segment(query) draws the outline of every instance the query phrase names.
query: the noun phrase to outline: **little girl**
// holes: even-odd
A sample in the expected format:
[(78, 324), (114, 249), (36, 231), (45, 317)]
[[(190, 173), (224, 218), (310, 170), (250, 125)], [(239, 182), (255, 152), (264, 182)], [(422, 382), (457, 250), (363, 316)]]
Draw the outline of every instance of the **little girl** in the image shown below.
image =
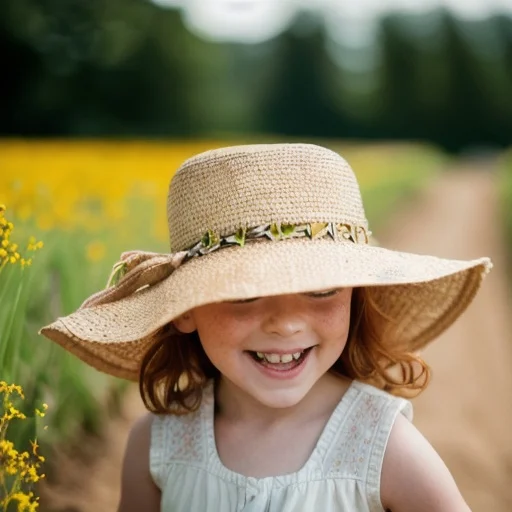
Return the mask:
[(469, 510), (445, 464), (412, 424), (412, 407), (405, 398), (422, 391), (429, 381), (429, 369), (417, 353), (460, 315), (474, 296), (491, 264), (489, 260), (457, 261), (390, 251), (372, 244), (356, 178), (346, 161), (330, 150), (306, 143), (240, 146), (209, 151), (187, 160), (174, 176), (169, 189), (168, 214), (171, 254), (129, 252), (113, 269), (110, 287), (88, 299), (76, 312), (42, 329), (42, 333), (101, 371), (139, 382), (142, 399), (150, 412), (134, 425), (128, 441), (123, 470), (119, 512), (308, 512), (401, 511), (414, 512), (456, 512)]

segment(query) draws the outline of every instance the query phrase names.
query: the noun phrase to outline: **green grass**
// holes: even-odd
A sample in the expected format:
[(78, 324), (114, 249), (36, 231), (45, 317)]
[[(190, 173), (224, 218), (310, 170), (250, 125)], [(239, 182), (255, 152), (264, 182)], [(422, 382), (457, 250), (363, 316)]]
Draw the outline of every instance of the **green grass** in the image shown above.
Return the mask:
[(500, 161), (498, 172), (500, 196), (501, 210), (503, 216), (504, 232), (507, 254), (509, 275), (512, 279), (512, 149), (510, 149), (504, 153)]
[[(109, 379), (75, 360), (61, 348), (36, 334), (40, 327), (79, 302), (81, 284), (69, 279), (69, 262), (77, 255), (72, 253), (73, 245), (69, 242), (64, 259), (62, 249), (51, 243), (56, 236), (52, 235), (47, 246), (37, 254), (31, 267), (23, 269), (14, 265), (7, 265), (0, 276), (2, 305), (0, 323), (1, 340), (0, 349), (0, 365), (3, 381), (22, 384), (26, 398), (25, 406), (30, 409), (36, 404), (47, 402), (50, 407), (45, 421), (49, 429), (38, 434), (48, 441), (71, 439), (79, 427), (92, 431), (98, 431), (101, 405), (110, 387)], [(76, 261), (76, 268), (80, 269), (80, 262)]]
[[(71, 355), (55, 343), (37, 334), (41, 327), (76, 310), (87, 296), (104, 288), (113, 263), (118, 260), (121, 252), (135, 248), (163, 251), (167, 248), (144, 229), (150, 221), (151, 209), (138, 198), (132, 203), (134, 207), (131, 226), (140, 235), (128, 245), (118, 237), (118, 226), (109, 226), (93, 234), (80, 230), (66, 231), (57, 229), (46, 232), (39, 231), (34, 223), (23, 223), (14, 219), (15, 228), (11, 238), (21, 246), (31, 233), (44, 242), (44, 247), (36, 253), (31, 266), (22, 268), (18, 265), (5, 265), (0, 275), (0, 379), (21, 385), (25, 391), (27, 411), (35, 404), (48, 403), (49, 409), (44, 421), (48, 427), (46, 431), (38, 433), (43, 443), (50, 444), (72, 440), (81, 429), (95, 433), (101, 429), (105, 409), (116, 404), (127, 383), (94, 370)], [(100, 260), (95, 262), (88, 260), (85, 248), (92, 240), (102, 240), (106, 248), (106, 255)], [(17, 430), (14, 422), (11, 431)]]

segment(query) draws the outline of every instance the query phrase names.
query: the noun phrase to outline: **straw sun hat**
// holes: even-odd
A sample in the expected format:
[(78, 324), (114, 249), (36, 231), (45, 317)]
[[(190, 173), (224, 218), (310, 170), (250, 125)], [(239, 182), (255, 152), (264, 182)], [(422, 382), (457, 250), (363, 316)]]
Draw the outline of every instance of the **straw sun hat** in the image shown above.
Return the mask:
[(394, 325), (394, 343), (417, 351), (452, 323), (470, 303), (491, 265), (489, 258), (467, 261), (450, 260), (393, 251), (372, 245), (357, 181), (348, 163), (336, 153), (318, 146), (306, 144), (272, 144), (240, 146), (209, 151), (187, 160), (176, 173), (170, 185), (167, 211), (172, 252), (167, 255), (135, 251), (123, 254), (111, 277), (115, 284), (89, 298), (77, 311), (43, 328), (42, 333), (97, 369), (119, 377), (137, 380), (140, 363), (158, 329), (188, 310), (204, 304), (228, 300), (346, 287), (368, 286), (373, 300)]

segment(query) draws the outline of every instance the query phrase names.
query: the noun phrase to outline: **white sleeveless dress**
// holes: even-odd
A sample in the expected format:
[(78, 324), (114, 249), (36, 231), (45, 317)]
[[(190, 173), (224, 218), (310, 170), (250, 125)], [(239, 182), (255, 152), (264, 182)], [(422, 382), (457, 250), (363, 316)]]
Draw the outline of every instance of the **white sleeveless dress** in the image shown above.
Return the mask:
[(152, 425), (150, 456), (150, 470), (155, 483), (162, 490), (161, 512), (309, 512), (313, 511), (332, 512), (383, 512), (380, 496), (380, 477), (384, 454), (391, 429), (399, 412), (412, 421), (412, 407), (410, 402), (354, 380), (332, 414), (308, 460), (298, 472), (279, 476), (260, 478), (247, 477), (226, 468), (220, 460), (214, 440), (214, 403), (213, 382), (205, 388), (201, 408), (194, 413), (182, 416), (155, 416)]

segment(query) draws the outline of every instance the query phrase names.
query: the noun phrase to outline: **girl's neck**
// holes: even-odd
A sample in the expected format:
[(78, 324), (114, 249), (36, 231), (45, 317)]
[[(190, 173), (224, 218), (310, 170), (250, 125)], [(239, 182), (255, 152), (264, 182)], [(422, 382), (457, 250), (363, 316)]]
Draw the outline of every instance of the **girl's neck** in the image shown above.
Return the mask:
[(292, 407), (280, 408), (269, 407), (250, 397), (231, 382), (221, 376), (216, 383), (215, 395), (216, 413), (228, 422), (257, 423), (263, 426), (274, 426), (292, 421), (309, 421), (324, 416), (328, 418), (350, 385), (350, 380), (327, 372), (315, 384), (302, 400)]

